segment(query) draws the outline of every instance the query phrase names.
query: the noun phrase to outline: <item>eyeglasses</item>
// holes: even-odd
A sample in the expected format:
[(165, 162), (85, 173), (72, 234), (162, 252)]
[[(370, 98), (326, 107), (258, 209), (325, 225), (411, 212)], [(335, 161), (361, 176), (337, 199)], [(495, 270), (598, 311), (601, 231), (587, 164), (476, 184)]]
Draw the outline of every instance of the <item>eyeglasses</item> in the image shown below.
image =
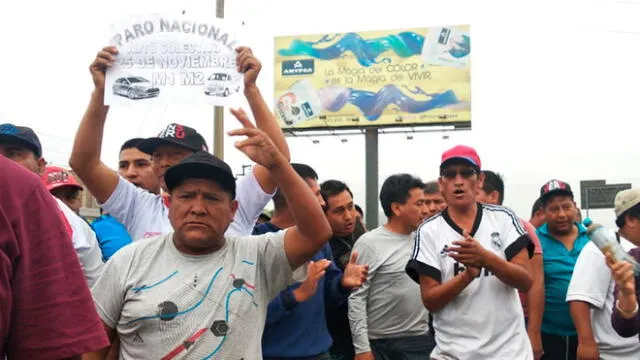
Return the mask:
[(471, 168), (464, 168), (459, 170), (451, 169), (446, 169), (442, 171), (441, 176), (446, 178), (448, 179), (452, 179), (456, 178), (458, 174), (462, 176), (464, 178), (469, 178), (476, 174), (477, 173), (475, 169)]

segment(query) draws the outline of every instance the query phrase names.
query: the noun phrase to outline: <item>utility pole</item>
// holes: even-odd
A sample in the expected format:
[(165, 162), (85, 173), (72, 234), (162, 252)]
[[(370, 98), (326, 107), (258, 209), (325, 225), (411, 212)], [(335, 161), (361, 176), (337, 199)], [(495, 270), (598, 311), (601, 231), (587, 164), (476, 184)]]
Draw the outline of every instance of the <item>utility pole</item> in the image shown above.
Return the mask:
[[(221, 159), (225, 158), (224, 157), (224, 108), (221, 106), (214, 106), (214, 134), (213, 138), (214, 142), (214, 155)], [(222, 19), (224, 18), (224, 0), (216, 0), (216, 17)]]

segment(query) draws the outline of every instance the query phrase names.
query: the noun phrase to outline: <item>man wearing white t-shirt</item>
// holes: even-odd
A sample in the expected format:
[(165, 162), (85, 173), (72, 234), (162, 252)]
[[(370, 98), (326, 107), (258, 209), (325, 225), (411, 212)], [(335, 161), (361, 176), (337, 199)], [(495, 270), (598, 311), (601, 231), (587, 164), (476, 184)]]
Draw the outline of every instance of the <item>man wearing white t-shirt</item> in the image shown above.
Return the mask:
[[(118, 52), (115, 47), (107, 47), (100, 51), (90, 68), (95, 88), (86, 112), (78, 129), (70, 161), (70, 165), (105, 210), (124, 225), (134, 241), (164, 233), (170, 232), (172, 228), (168, 218), (168, 209), (164, 198), (160, 195), (152, 194), (131, 184), (106, 166), (100, 159), (103, 132), (108, 110), (104, 103), (105, 69), (114, 62)], [(157, 137), (148, 139), (138, 146), (139, 150), (151, 154), (154, 171), (158, 177), (165, 192), (164, 175), (169, 168), (196, 151), (207, 150), (206, 143), (201, 135), (189, 127), (177, 124), (169, 124)], [(251, 234), (254, 224), (276, 189), (276, 185), (268, 171), (262, 166), (256, 165), (252, 172), (238, 180), (237, 189), (237, 199), (240, 207), (233, 222), (228, 230), (230, 234), (243, 235)], [(268, 135), (284, 155), (289, 159), (289, 150), (280, 128), (263, 99), (256, 85), (256, 81), (261, 65), (248, 48), (238, 48), (236, 61), (239, 71), (244, 73), (245, 95), (250, 105), (258, 127)]]
[[(169, 215), (174, 232), (135, 242), (116, 253), (105, 266), (105, 271), (92, 290), (98, 311), (110, 340), (117, 334), (120, 339), (120, 357), (128, 359), (262, 359), (261, 340), (269, 302), (283, 289), (304, 276), (304, 271), (294, 277), (294, 272), (322, 248), (331, 237), (331, 229), (316, 198), (304, 180), (299, 176), (265, 133), (255, 128), (244, 115), (238, 117), (246, 128), (232, 131), (232, 135), (249, 136), (235, 145), (251, 159), (269, 169), (294, 215), (295, 226), (279, 232), (256, 236), (229, 236), (227, 231), (239, 204), (235, 201), (236, 183), (230, 167), (221, 160), (204, 151), (195, 152), (167, 171), (164, 179), (170, 194)], [(85, 355), (85, 359), (104, 359), (107, 348), (99, 352)]]
[[(577, 358), (583, 360), (597, 359), (612, 360), (640, 359), (640, 343), (636, 337), (625, 338), (617, 334), (612, 325), (611, 319), (614, 306), (614, 295), (615, 281), (606, 262), (606, 258), (594, 243), (590, 241), (585, 245), (577, 259), (568, 289), (566, 299), (569, 304), (572, 319), (576, 327), (578, 338)], [(616, 196), (615, 211), (618, 223), (624, 223), (623, 216), (624, 212), (640, 202), (640, 189), (622, 191)], [(632, 243), (621, 237), (620, 232), (615, 235), (617, 239), (627, 251), (634, 247)], [(623, 226), (620, 226), (620, 231), (624, 231)], [(632, 201), (622, 201), (628, 199)]]
[(424, 221), (417, 231), (411, 258), (406, 269), (413, 280), (420, 283), (422, 302), (433, 315), (436, 338), (436, 346), (431, 355), (431, 359), (457, 359), (461, 360), (490, 359), (533, 359), (533, 354), (524, 323), (524, 317), (517, 290), (527, 292), (532, 282), (529, 266), (529, 260), (534, 246), (513, 211), (504, 207), (477, 203), (476, 198), (482, 184), (481, 163), (475, 149), (465, 146), (456, 146), (444, 152), (442, 156), (439, 182), (448, 205), (444, 211)]
[[(52, 195), (58, 205), (61, 215), (70, 234), (87, 282), (90, 286), (94, 283), (102, 272), (103, 266), (102, 256), (96, 236), (88, 224), (60, 200)], [(42, 155), (42, 147), (39, 139), (31, 128), (6, 124), (0, 124), (0, 154), (19, 164), (34, 173), (42, 176), (45, 168), (46, 162)]]

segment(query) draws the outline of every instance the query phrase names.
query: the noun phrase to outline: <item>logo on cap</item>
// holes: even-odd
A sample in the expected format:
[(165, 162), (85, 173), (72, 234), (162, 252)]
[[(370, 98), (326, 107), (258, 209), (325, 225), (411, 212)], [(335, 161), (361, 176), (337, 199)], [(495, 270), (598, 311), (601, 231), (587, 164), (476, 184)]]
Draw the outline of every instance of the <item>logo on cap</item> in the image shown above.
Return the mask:
[(548, 191), (550, 191), (558, 189), (564, 189), (564, 185), (563, 187), (557, 180), (553, 180), (549, 182), (548, 187)]
[(186, 136), (184, 128), (182, 125), (174, 124), (169, 124), (166, 128), (159, 133), (158, 138), (173, 138), (182, 139)]
[(65, 183), (69, 182), (69, 173), (65, 171), (54, 171), (56, 172), (52, 172), (47, 175), (47, 179), (48, 183), (52, 184), (57, 183)]

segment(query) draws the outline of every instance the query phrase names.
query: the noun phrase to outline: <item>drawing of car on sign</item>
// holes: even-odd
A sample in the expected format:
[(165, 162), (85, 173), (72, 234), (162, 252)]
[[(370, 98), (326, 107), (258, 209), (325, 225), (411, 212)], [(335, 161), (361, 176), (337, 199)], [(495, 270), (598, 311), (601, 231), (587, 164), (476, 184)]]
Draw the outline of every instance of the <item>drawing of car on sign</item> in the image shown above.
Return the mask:
[(240, 91), (240, 85), (234, 83), (234, 79), (230, 74), (224, 73), (212, 73), (206, 81), (204, 93), (207, 95), (221, 96), (226, 97), (232, 93), (236, 93)]
[(158, 87), (154, 87), (152, 83), (143, 77), (137, 76), (131, 76), (129, 77), (123, 77), (116, 80), (113, 85), (113, 93), (117, 95), (125, 96), (131, 99), (135, 99), (155, 97), (159, 95), (160, 90)]

